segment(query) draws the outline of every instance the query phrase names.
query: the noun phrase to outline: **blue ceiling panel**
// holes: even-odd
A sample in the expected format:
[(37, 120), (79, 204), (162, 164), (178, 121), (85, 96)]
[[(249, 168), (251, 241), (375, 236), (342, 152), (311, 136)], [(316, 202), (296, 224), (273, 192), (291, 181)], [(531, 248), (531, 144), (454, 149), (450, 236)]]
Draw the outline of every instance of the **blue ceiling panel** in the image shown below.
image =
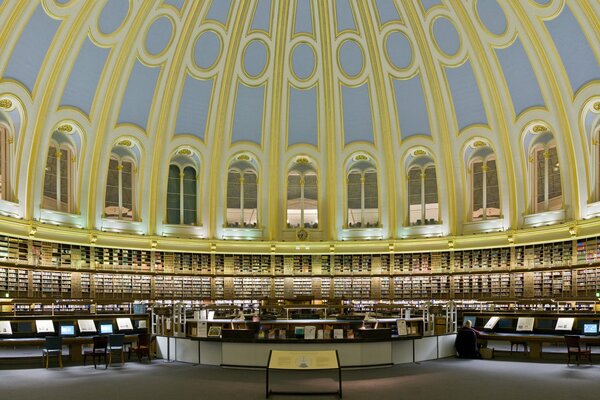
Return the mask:
[(450, 57), (456, 54), (460, 48), (460, 39), (455, 27), (449, 19), (441, 17), (435, 20), (433, 27), (433, 33), (439, 48)]
[(185, 0), (164, 0), (164, 4), (168, 4), (173, 6), (179, 10), (182, 10)]
[(470, 62), (467, 61), (462, 65), (458, 67), (445, 67), (446, 76), (450, 89), (453, 104), (458, 125), (459, 131), (473, 124), (487, 124), (486, 114), (484, 109), (480, 92)]
[(512, 99), (515, 115), (517, 116), (530, 107), (544, 107), (544, 100), (541, 93), (540, 87), (533, 69), (521, 42), (517, 39), (511, 46), (501, 49), (497, 49), (496, 52)]
[(288, 146), (303, 143), (317, 146), (318, 129), (317, 112), (317, 94), (316, 87), (305, 90), (293, 88), (290, 89), (288, 131)]
[(431, 136), (431, 130), (423, 90), (421, 83), (420, 74), (409, 79), (403, 80), (393, 79), (397, 111), (401, 133), (401, 138), (404, 139), (414, 135), (424, 135)]
[(311, 6), (310, 0), (296, 0), (296, 8), (294, 18), (294, 33), (298, 33), (302, 32), (307, 33), (313, 33), (312, 15)]
[(176, 123), (175, 134), (192, 134), (202, 140), (205, 140), (206, 127), (209, 109), (211, 102), (213, 87), (213, 80), (199, 80), (194, 78), (187, 74), (184, 85), (182, 95), (178, 109), (178, 114)]
[(378, 12), (380, 23), (384, 24), (391, 21), (402, 21), (395, 6), (393, 0), (376, 0), (376, 8)]
[(253, 87), (248, 87), (238, 82), (232, 138), (232, 142), (243, 141), (248, 141), (256, 143), (260, 145), (262, 141), (264, 98), (265, 86)]
[(71, 72), (61, 100), (61, 105), (76, 107), (89, 116), (101, 75), (106, 63), (110, 50), (105, 48), (96, 47), (87, 37), (82, 46)]
[(349, 76), (354, 77), (360, 73), (363, 67), (364, 60), (363, 59), (363, 53), (361, 48), (356, 41), (352, 40), (345, 40), (339, 49), (339, 55), (340, 65), (344, 72)]
[(550, 21), (546, 21), (546, 25), (553, 39), (555, 45), (559, 53), (571, 84), (572, 89), (574, 93), (587, 83), (600, 80), (600, 66), (588, 40), (571, 11), (567, 4), (558, 17)]
[(411, 44), (408, 38), (404, 33), (397, 31), (389, 33), (386, 39), (386, 51), (392, 65), (400, 69), (408, 68), (412, 64), (413, 52)]
[(244, 55), (244, 64), (245, 70), (248, 75), (252, 77), (258, 77), (263, 71), (267, 63), (267, 50), (265, 45), (263, 41), (259, 40), (252, 40), (248, 45), (245, 50)]
[(372, 112), (369, 91), (369, 87), (366, 83), (357, 87), (349, 87), (342, 85), (343, 120), (344, 126), (344, 143), (347, 144), (357, 141), (364, 141), (374, 143), (372, 116)]
[(258, 4), (255, 10), (252, 22), (251, 29), (261, 30), (270, 33), (270, 24), (271, 6), (271, 0), (259, 0)]
[(126, 90), (124, 95), (119, 117), (119, 123), (129, 123), (137, 125), (145, 130), (153, 101), (158, 78), (160, 70), (158, 67), (148, 67), (136, 60), (130, 75)]
[(338, 0), (334, 2), (336, 10), (337, 31), (340, 32), (344, 30), (355, 30), (356, 26), (349, 0)]
[(206, 18), (220, 22), (225, 25), (226, 25), (231, 6), (231, 0), (213, 0)]
[(431, 8), (435, 6), (442, 5), (441, 0), (421, 0), (421, 3), (424, 10), (427, 11)]
[(47, 15), (41, 5), (38, 5), (15, 46), (3, 75), (4, 78), (13, 79), (21, 83), (31, 92), (33, 91), (40, 69), (52, 42), (60, 23)]

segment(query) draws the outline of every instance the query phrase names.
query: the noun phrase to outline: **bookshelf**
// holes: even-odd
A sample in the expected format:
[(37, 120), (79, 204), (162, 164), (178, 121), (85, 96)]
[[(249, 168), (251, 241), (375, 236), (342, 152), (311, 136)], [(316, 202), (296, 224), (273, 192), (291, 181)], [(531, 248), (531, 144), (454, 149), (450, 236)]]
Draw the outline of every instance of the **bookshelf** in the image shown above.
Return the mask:
[(76, 245), (0, 236), (0, 294), (9, 298), (28, 299), (171, 300), (294, 300), (313, 301), (365, 300), (379, 302), (401, 300), (464, 300), (541, 299), (594, 301), (600, 288), (600, 236), (558, 242), (481, 249), (423, 252), (395, 252), (367, 254), (338, 254), (332, 251), (327, 254), (236, 254), (177, 252)]

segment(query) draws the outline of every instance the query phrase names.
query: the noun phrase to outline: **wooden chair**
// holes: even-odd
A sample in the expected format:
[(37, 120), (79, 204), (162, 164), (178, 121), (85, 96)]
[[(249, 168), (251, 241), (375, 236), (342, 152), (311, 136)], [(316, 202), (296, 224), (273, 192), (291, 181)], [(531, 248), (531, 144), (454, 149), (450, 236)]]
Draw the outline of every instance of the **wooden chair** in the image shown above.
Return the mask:
[(570, 365), (571, 355), (574, 355), (578, 367), (581, 357), (587, 357), (588, 361), (592, 364), (591, 355), (591, 350), (581, 349), (580, 344), (580, 337), (576, 335), (565, 335), (564, 337), (567, 348), (568, 354), (568, 363)]
[(59, 365), (62, 369), (63, 366), (62, 361), (62, 338), (55, 336), (49, 336), (45, 338), (45, 345), (43, 349), (42, 348), (43, 363), (47, 369), (49, 366), (49, 356), (57, 356), (58, 358)]
[(119, 353), (121, 357), (121, 364), (125, 363), (124, 362), (124, 334), (112, 334), (108, 336), (108, 344), (107, 349), (108, 359), (106, 367), (112, 362), (112, 355), (115, 353)]
[(152, 362), (150, 349), (153, 336), (147, 333), (142, 333), (144, 334), (139, 334), (136, 342), (135, 346), (130, 346), (128, 354), (128, 359), (130, 359), (132, 353), (137, 354), (138, 359), (140, 362), (145, 355), (151, 363)]
[(104, 359), (104, 363), (107, 364), (107, 356), (108, 336), (95, 336), (91, 339), (93, 339), (93, 346), (91, 350), (86, 350), (83, 355), (83, 359), (84, 367), (86, 364), (86, 360), (88, 356), (92, 357), (94, 364), (94, 368), (98, 367), (96, 359)]

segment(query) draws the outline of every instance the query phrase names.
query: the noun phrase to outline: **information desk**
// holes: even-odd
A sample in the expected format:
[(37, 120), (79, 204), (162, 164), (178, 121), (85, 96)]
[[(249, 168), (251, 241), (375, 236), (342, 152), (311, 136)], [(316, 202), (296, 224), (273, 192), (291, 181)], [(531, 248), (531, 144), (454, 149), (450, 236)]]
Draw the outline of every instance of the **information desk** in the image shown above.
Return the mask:
[[(91, 345), (93, 342), (93, 336), (79, 336), (77, 337), (63, 337), (62, 340), (64, 346), (68, 346), (69, 350), (69, 359), (72, 361), (81, 362), (83, 358), (82, 353), (84, 345)], [(2, 338), (0, 341), (0, 347), (13, 347), (15, 348), (25, 346), (37, 346), (41, 348), (46, 344), (45, 338)], [(124, 343), (130, 345), (138, 340), (138, 334), (133, 334), (131, 335), (125, 335)]]
[[(533, 359), (540, 359), (542, 356), (543, 343), (558, 343), (565, 344), (564, 336), (558, 335), (531, 334), (515, 333), (481, 333), (478, 337), (478, 343), (487, 346), (488, 341), (498, 341), (521, 342), (527, 343), (529, 350), (528, 356)], [(581, 345), (600, 345), (600, 336), (581, 336)]]
[[(266, 397), (268, 398), (270, 394), (308, 394), (312, 395), (323, 394), (338, 394), (341, 399), (342, 395), (342, 380), (341, 369), (337, 350), (307, 351), (293, 351), (271, 350), (269, 356), (266, 368)], [(338, 381), (339, 389), (335, 392), (312, 392), (270, 391), (269, 378), (271, 370), (288, 371), (314, 371), (337, 370), (338, 374)]]

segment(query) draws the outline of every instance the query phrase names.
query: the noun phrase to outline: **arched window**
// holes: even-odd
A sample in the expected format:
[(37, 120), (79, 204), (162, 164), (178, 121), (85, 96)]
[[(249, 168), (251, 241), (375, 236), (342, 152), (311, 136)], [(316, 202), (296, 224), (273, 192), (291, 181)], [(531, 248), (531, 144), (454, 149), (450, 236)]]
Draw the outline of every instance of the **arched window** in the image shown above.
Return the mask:
[(600, 201), (600, 128), (599, 126), (593, 136), (594, 138), (592, 142), (593, 144), (593, 150), (595, 153), (595, 179), (593, 187), (594, 189), (594, 201)]
[(299, 157), (291, 167), (288, 174), (287, 197), (287, 226), (290, 228), (297, 228), (301, 227), (308, 228), (318, 228), (318, 191), (316, 170), (310, 161), (304, 157)]
[(44, 187), (42, 208), (69, 213), (73, 212), (73, 202), (74, 162), (74, 153), (71, 147), (64, 144), (52, 143), (49, 147), (46, 162), (44, 178)]
[(485, 141), (477, 139), (472, 141), (466, 148), (465, 153), (465, 161), (468, 166), (468, 186), (470, 189), (470, 196), (466, 196), (470, 199), (469, 219), (472, 221), (480, 221), (491, 219), (499, 218), (501, 214), (500, 205), (500, 194), (497, 171), (496, 158), (493, 150), (489, 144)]
[(377, 175), (377, 171), (374, 163), (368, 156), (360, 154), (354, 157), (353, 162), (350, 166), (347, 175), (347, 224), (348, 228), (375, 227), (379, 227), (379, 207)]
[(197, 175), (196, 171), (193, 167), (189, 166), (182, 168), (175, 164), (171, 164), (169, 168), (169, 172), (167, 190), (167, 224), (178, 224), (195, 225), (197, 222)]
[(120, 141), (113, 149), (111, 153), (108, 168), (105, 196), (104, 209), (104, 216), (107, 218), (132, 221), (136, 219), (137, 172), (136, 161), (139, 154), (138, 148), (133, 144), (131, 140), (126, 139)]
[(409, 224), (414, 225), (439, 224), (439, 209), (436, 170), (436, 167), (429, 162), (433, 162), (427, 157), (422, 157), (415, 160), (426, 162), (423, 164), (415, 162), (408, 170), (408, 186)]
[(544, 141), (539, 139), (532, 147), (530, 153), (531, 169), (530, 173), (531, 185), (531, 201), (533, 213), (539, 213), (547, 211), (558, 210), (563, 207), (562, 200), (562, 189), (560, 167), (556, 145), (553, 140)]
[(227, 227), (258, 227), (258, 209), (257, 204), (258, 182), (257, 169), (253, 159), (244, 154), (239, 156), (230, 165), (227, 183), (227, 200), (226, 223)]
[(0, 123), (0, 199), (5, 200), (10, 200), (10, 152), (9, 133), (7, 127)]
[(472, 220), (477, 221), (500, 217), (500, 204), (498, 180), (496, 164), (496, 159), (491, 158), (474, 160), (471, 165), (472, 212)]

